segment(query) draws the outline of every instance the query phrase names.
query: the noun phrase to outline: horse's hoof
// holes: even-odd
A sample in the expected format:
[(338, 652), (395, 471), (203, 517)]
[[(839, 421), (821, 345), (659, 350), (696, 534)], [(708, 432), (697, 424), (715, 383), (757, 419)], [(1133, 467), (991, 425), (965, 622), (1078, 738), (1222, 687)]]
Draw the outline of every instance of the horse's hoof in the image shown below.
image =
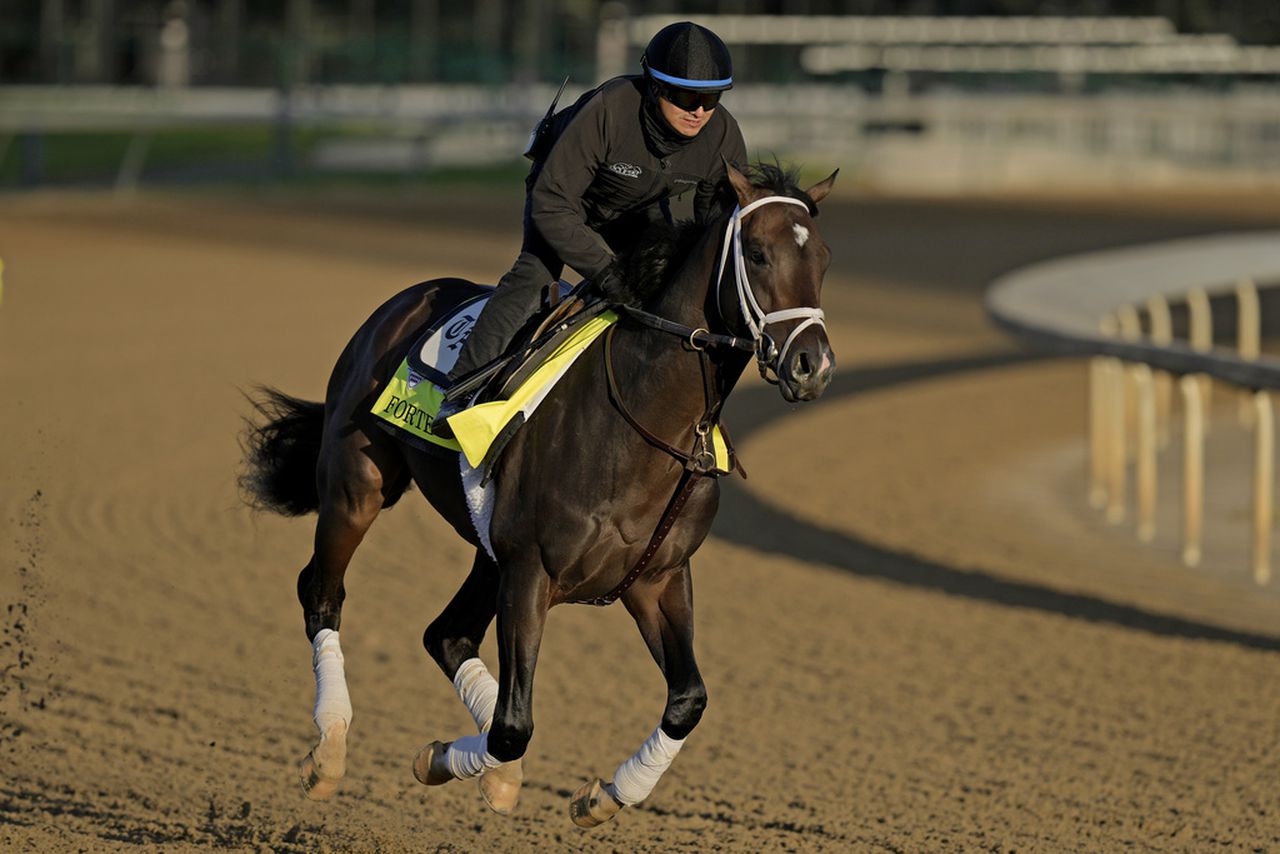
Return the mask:
[(485, 772), (479, 779), (479, 787), (488, 808), (501, 815), (510, 815), (517, 805), (523, 777), (521, 758), (500, 765), (496, 768)]
[(313, 801), (323, 801), (331, 797), (337, 791), (341, 778), (345, 775), (346, 731), (346, 723), (338, 722), (321, 734), (320, 741), (299, 765), (300, 780), (304, 796)]
[(571, 798), (569, 808), (570, 816), (575, 825), (585, 828), (592, 828), (611, 820), (624, 806), (612, 797), (601, 780), (595, 779), (579, 788)]
[(421, 749), (416, 756), (413, 763), (413, 772), (415, 777), (419, 782), (429, 786), (441, 785), (454, 779), (445, 761), (445, 754), (451, 743), (443, 743), (439, 741), (434, 741)]

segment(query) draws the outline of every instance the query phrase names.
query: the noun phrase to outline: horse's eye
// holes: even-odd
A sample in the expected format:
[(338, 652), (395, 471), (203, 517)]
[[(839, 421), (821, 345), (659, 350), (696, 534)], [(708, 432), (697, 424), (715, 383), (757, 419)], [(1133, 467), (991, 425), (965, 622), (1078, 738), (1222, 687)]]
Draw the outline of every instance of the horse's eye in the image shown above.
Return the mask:
[(748, 254), (749, 259), (753, 264), (762, 265), (765, 263), (765, 256), (762, 250), (757, 247), (751, 247)]

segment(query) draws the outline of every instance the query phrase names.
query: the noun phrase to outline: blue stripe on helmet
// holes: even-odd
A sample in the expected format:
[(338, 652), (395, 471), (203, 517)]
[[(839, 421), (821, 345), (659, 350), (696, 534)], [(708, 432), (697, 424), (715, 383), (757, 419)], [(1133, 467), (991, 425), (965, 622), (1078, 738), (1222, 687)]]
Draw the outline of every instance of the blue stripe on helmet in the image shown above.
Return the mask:
[(649, 73), (657, 79), (663, 82), (689, 89), (701, 89), (722, 88), (733, 85), (733, 77), (717, 80), (696, 80), (672, 76), (649, 67)]

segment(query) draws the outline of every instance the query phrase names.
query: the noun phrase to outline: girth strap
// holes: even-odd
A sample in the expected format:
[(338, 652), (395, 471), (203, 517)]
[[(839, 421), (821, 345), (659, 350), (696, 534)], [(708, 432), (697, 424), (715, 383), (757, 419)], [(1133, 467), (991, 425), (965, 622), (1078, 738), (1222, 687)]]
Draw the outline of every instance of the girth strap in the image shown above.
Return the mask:
[(682, 473), (677, 489), (658, 523), (643, 554), (619, 584), (605, 595), (585, 600), (573, 600), (570, 604), (583, 604), (603, 606), (613, 603), (629, 589), (648, 566), (667, 537), (684, 507), (689, 496), (704, 475), (687, 467)]

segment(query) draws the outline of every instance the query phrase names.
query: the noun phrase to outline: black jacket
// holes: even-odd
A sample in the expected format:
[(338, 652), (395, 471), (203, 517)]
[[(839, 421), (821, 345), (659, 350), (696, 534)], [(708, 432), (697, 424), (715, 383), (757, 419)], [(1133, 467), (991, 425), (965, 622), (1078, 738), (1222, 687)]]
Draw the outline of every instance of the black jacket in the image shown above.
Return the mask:
[(665, 200), (695, 188), (694, 215), (701, 222), (715, 213), (717, 185), (724, 176), (722, 157), (742, 169), (746, 164), (746, 146), (737, 123), (721, 104), (696, 136), (689, 140), (655, 139), (655, 120), (651, 112), (646, 123), (646, 84), (642, 76), (614, 78), (580, 98), (578, 102), (553, 118), (553, 144), (544, 162), (536, 163), (530, 175), (531, 216), (538, 230), (565, 263), (586, 277), (595, 278), (613, 261), (613, 253), (601, 232), (624, 224), (637, 214), (636, 231), (643, 226), (643, 220), (661, 216)]

